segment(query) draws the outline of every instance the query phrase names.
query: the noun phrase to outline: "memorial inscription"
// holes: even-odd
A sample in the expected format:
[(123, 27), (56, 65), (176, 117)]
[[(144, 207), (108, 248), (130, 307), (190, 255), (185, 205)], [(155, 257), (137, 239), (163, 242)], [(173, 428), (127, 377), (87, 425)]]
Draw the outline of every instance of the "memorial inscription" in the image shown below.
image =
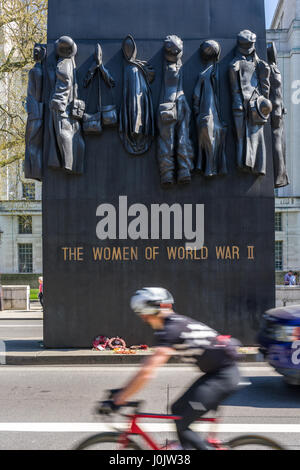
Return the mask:
[[(142, 0), (113, 0), (49, 0), (47, 57), (44, 62), (43, 234), (44, 292), (44, 344), (48, 347), (89, 347), (95, 335), (122, 336), (131, 344), (152, 343), (152, 334), (131, 314), (129, 302), (132, 293), (144, 285), (162, 286), (175, 293), (177, 312), (192, 316), (218, 330), (232, 335), (249, 344), (254, 341), (262, 312), (274, 306), (274, 186), (271, 132), (268, 125), (270, 113), (270, 66), (265, 61), (267, 56), (263, 0)], [(119, 126), (105, 129), (101, 108), (110, 99), (112, 80)], [(101, 112), (102, 133), (91, 137), (83, 132), (83, 115)], [(65, 44), (66, 56), (59, 55), (57, 37)], [(78, 129), (83, 152), (80, 156), (74, 129)], [(84, 162), (81, 173), (76, 177), (77, 161)], [(98, 93), (98, 77), (101, 81), (101, 107)], [(227, 79), (229, 68), (232, 80)], [(66, 108), (58, 109), (65, 102)]]

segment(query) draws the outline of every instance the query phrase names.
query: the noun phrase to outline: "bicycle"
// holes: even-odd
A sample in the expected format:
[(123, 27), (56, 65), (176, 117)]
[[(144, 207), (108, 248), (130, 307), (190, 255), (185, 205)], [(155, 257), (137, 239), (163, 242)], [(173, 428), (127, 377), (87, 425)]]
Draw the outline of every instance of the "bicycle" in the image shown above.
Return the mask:
[[(74, 450), (132, 450), (145, 450), (131, 438), (138, 436), (142, 438), (151, 450), (158, 451), (177, 450), (173, 442), (167, 443), (163, 446), (158, 445), (146, 432), (141, 429), (138, 423), (140, 419), (178, 420), (182, 417), (167, 414), (143, 413), (139, 411), (143, 401), (134, 401), (126, 403), (122, 408), (133, 408), (133, 413), (129, 414), (119, 414), (128, 419), (128, 425), (125, 431), (115, 428), (114, 432), (106, 432), (94, 435), (81, 442)], [(206, 439), (212, 450), (284, 450), (284, 448), (277, 442), (263, 436), (253, 435), (243, 435), (232, 439), (226, 442), (223, 442), (217, 439), (217, 431), (208, 432)], [(195, 422), (208, 423), (218, 426), (219, 418), (209, 418), (201, 417)]]

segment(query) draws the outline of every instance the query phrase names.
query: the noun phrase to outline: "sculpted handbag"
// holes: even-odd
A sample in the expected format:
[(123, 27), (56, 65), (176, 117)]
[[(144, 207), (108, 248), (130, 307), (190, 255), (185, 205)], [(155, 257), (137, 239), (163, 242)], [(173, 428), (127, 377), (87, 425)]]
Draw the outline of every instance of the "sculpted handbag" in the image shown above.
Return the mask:
[[(100, 135), (102, 132), (102, 127), (101, 104), (101, 97), (100, 80), (99, 71), (97, 71), (98, 77), (98, 107), (97, 105), (98, 110), (97, 112), (92, 114), (86, 113), (83, 116), (83, 132), (88, 135)], [(89, 102), (91, 87), (90, 89), (88, 94), (87, 105), (87, 107)]]
[(177, 108), (176, 101), (172, 102), (166, 103), (161, 103), (159, 106), (159, 110), (160, 116), (163, 122), (165, 122), (169, 123), (177, 121)]
[(85, 110), (85, 102), (82, 100), (78, 99), (78, 87), (76, 69), (75, 60), (74, 62), (74, 87), (73, 85), (74, 93), (74, 97), (71, 112), (73, 118), (78, 120), (82, 120)]
[[(159, 106), (159, 113), (162, 121), (166, 123), (169, 123), (176, 122), (178, 118), (177, 107), (177, 102), (175, 97), (175, 100), (170, 102), (162, 103)], [(179, 82), (177, 85), (176, 97), (177, 97)]]
[(101, 107), (102, 118), (102, 122), (103, 126), (108, 127), (113, 127), (117, 125), (118, 121), (117, 106), (116, 108), (112, 87), (110, 87), (112, 98), (113, 104), (111, 105), (106, 105)]
[(72, 116), (74, 119), (81, 120), (83, 119), (83, 117), (85, 110), (85, 105), (84, 101), (78, 99), (74, 99), (73, 103), (72, 112)]

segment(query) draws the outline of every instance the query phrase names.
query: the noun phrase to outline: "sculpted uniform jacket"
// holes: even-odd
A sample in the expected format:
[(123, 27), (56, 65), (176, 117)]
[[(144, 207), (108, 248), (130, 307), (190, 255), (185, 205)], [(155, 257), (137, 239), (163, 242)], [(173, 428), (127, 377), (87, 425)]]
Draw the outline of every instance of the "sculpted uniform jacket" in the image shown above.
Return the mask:
[(42, 101), (43, 81), (43, 71), (41, 63), (36, 63), (29, 73), (28, 89), (27, 94), (27, 106), (28, 118), (26, 127), (25, 142), (26, 140), (25, 161), (25, 177), (41, 181), (42, 177), (43, 138), (43, 128), (44, 118), (43, 113), (44, 109), (44, 105)]
[(191, 177), (191, 173), (194, 167), (194, 151), (192, 142), (190, 136), (190, 127), (191, 111), (183, 90), (183, 83), (182, 62), (176, 64), (165, 61), (164, 68), (164, 75), (160, 99), (160, 103), (170, 103), (175, 102), (177, 113), (176, 121), (164, 122), (159, 112), (157, 123), (159, 132), (157, 150), (158, 148), (158, 160), (160, 168), (161, 180), (161, 184), (167, 184), (175, 181), (175, 172), (177, 166), (177, 179), (179, 183), (189, 181)]
[(282, 87), (282, 79), (280, 71), (275, 63), (270, 65), (271, 71), (271, 79), (270, 77), (271, 87), (270, 97), (273, 107), (271, 116), (272, 136), (273, 151), (274, 171), (275, 188), (287, 186), (289, 183), (289, 179), (286, 167), (286, 147), (284, 127), (284, 114), (285, 112), (283, 104)]
[(225, 149), (226, 141), (226, 128), (221, 119), (220, 106), (218, 91), (218, 67), (215, 65), (210, 65), (200, 74), (194, 91), (193, 100), (193, 108), (197, 123), (198, 145), (198, 156), (196, 166), (196, 170), (204, 173), (205, 176), (214, 176), (220, 174), (226, 174), (227, 170)]
[(48, 165), (55, 168), (63, 168), (68, 172), (82, 174), (84, 170), (84, 156), (85, 146), (80, 123), (71, 116), (71, 112), (74, 95), (74, 83), (75, 65), (73, 57), (58, 60), (56, 71), (56, 81), (54, 93), (50, 102), (52, 117), (50, 121), (51, 148), (50, 148)]
[(270, 68), (268, 64), (260, 59), (256, 53), (246, 57), (239, 52), (230, 65), (229, 73), (232, 95), (232, 106), (236, 131), (237, 145), (237, 163), (239, 168), (249, 170), (257, 174), (266, 174), (266, 149), (264, 135), (264, 125), (258, 125), (252, 122), (249, 110), (250, 101), (257, 90), (259, 95), (262, 95), (269, 100), (270, 86)]

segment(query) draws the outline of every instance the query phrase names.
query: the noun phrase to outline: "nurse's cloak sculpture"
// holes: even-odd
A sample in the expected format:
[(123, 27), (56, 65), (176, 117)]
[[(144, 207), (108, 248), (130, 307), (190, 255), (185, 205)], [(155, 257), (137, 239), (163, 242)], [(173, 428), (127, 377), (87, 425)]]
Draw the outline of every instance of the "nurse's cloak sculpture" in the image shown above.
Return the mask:
[(151, 145), (155, 135), (155, 128), (154, 115), (150, 85), (153, 81), (155, 77), (154, 71), (148, 63), (137, 59), (137, 46), (132, 36), (128, 35), (123, 41), (122, 48), (124, 59), (123, 82), (123, 93), (119, 117), (119, 134), (124, 147), (129, 154), (136, 155), (141, 155), (148, 151)]

